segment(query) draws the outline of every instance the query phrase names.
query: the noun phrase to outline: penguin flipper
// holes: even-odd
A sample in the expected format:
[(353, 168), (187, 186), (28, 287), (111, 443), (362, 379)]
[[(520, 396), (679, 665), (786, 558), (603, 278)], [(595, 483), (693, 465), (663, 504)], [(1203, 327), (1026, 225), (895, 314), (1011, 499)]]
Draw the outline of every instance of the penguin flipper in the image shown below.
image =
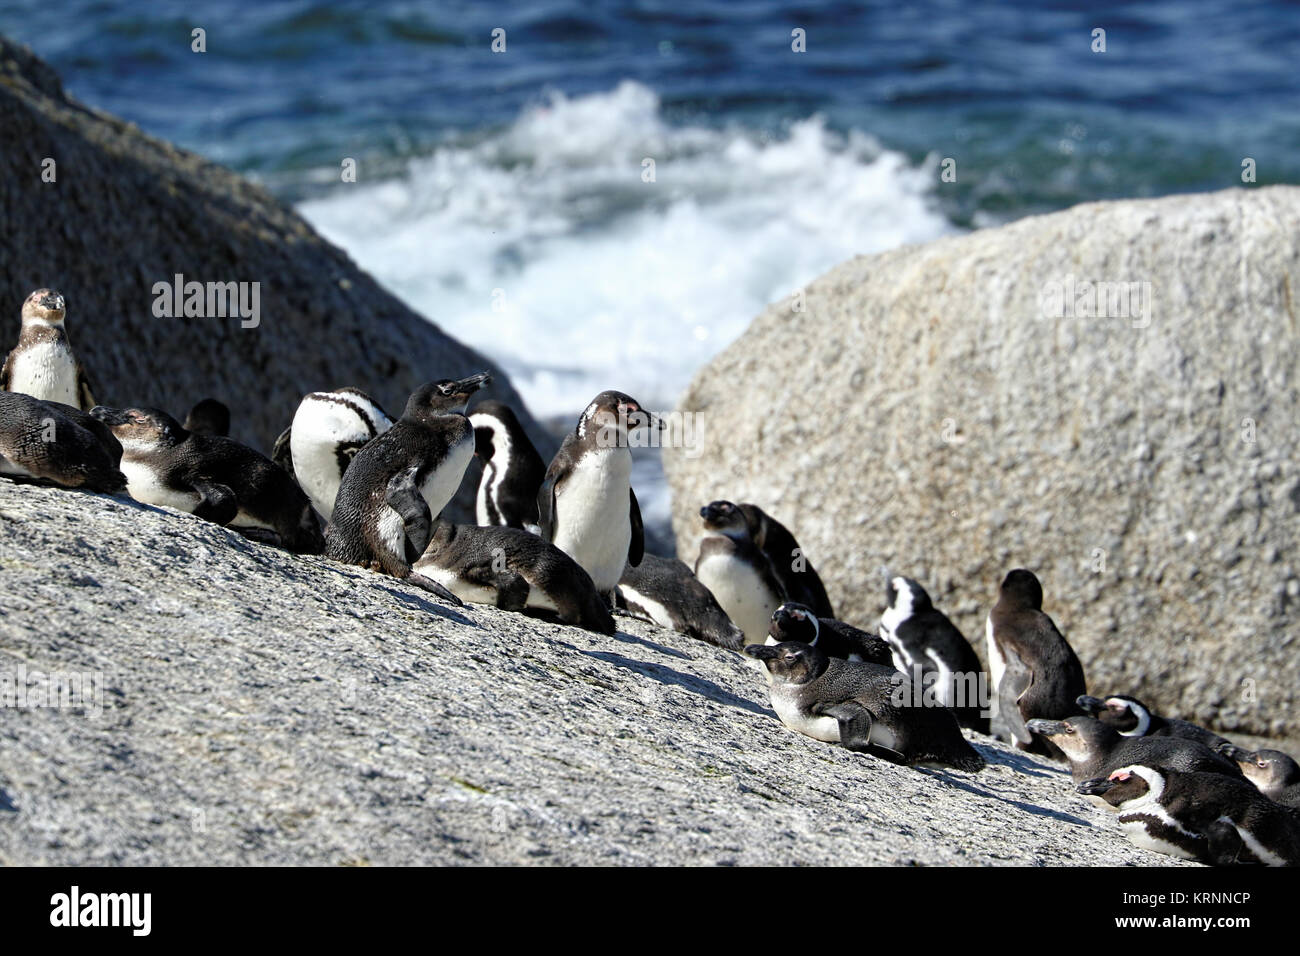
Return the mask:
[(200, 480), (192, 483), (192, 487), (200, 496), (200, 500), (192, 512), (196, 516), (224, 526), (234, 519), (238, 513), (239, 507), (236, 495), (230, 487), (220, 483)]
[(445, 602), (457, 607), (464, 607), (465, 602), (441, 584), (416, 572), (411, 572), (405, 579), (410, 583), (436, 596)]
[(1026, 748), (1032, 741), (1033, 736), (1026, 726), (1024, 717), (1020, 709), (1019, 702), (1033, 682), (1033, 674), (1013, 648), (1001, 647), (1005, 663), (1005, 669), (995, 695), (997, 705), (996, 712), (991, 719), (991, 727), (996, 735), (1003, 736), (1010, 743)]
[(81, 410), (87, 412), (98, 404), (95, 400), (89, 381), (82, 364), (77, 362), (77, 392)]
[(276, 439), (272, 454), (272, 461), (296, 479), (296, 475), (293, 465), (291, 450), (292, 425), (289, 425)]
[[(388, 482), (384, 500), (403, 520), (406, 537), (406, 559), (408, 564), (413, 564), (423, 553), (431, 538), (432, 518), (428, 505), (420, 493), (416, 483), (416, 476), (419, 469), (418, 464), (393, 475)], [(437, 585), (448, 594), (452, 593)]]
[(639, 566), (644, 555), (644, 530), (642, 517), (637, 499), (633, 490), (629, 487), (630, 503), (631, 540), (629, 545), (628, 562), (633, 568)]
[(841, 745), (851, 751), (865, 753), (900, 764), (906, 763), (905, 756), (901, 753), (872, 742), (871, 731), (875, 716), (865, 707), (856, 701), (849, 700), (827, 707), (820, 708), (820, 714), (836, 719), (839, 725)]
[(11, 351), (7, 356), (2, 369), (0, 369), (0, 391), (10, 391), (14, 353)]
[(555, 497), (555, 476), (553, 471), (548, 470), (546, 477), (538, 492), (537, 498), (538, 514), (538, 532), (540, 537), (547, 542), (552, 542), (554, 538), (556, 504)]

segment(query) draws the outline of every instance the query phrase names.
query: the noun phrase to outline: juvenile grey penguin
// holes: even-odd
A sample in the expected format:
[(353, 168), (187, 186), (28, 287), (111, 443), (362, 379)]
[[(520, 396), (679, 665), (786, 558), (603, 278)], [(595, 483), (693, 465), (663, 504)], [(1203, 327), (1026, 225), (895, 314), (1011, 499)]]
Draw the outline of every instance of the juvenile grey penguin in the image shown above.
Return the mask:
[(324, 546), (319, 526), (306, 497), (285, 473), (257, 451), (226, 437), (190, 433), (167, 413), (154, 409), (130, 408), (118, 410), (98, 405), (90, 414), (109, 427), (123, 448), (121, 467), (131, 497), (146, 504), (171, 507), (229, 527), (256, 538), (269, 538), (289, 551), (318, 554)]
[(702, 507), (700, 513), (703, 531), (694, 570), (696, 577), (714, 596), (728, 617), (743, 631), (746, 645), (765, 643), (773, 613), (786, 598), (785, 591), (767, 556), (754, 541), (751, 528), (743, 510), (732, 502), (718, 500)]
[(330, 520), (343, 474), (362, 447), (391, 428), (393, 423), (390, 417), (369, 395), (359, 389), (344, 387), (333, 391), (308, 393), (301, 401), (290, 425), (277, 439), (273, 456), (274, 461), (294, 476), (324, 520)]
[(786, 601), (774, 611), (770, 620), (768, 635), (765, 641), (767, 645), (796, 641), (816, 646), (828, 656), (842, 660), (863, 661), (894, 669), (892, 652), (888, 644), (878, 636), (833, 619), (817, 617), (809, 606)]
[(644, 531), (638, 502), (630, 483), (632, 463), (628, 434), (639, 429), (662, 426), (628, 395), (617, 391), (605, 391), (596, 396), (583, 412), (574, 430), (568, 434), (550, 465), (538, 494), (539, 528), (542, 536), (576, 560), (590, 575), (598, 591), (613, 603), (613, 593), (627, 565), (638, 566), (644, 553)]
[(476, 501), (476, 522), (482, 526), (504, 526), (534, 530), (538, 525), (538, 492), (546, 476), (547, 465), (535, 448), (513, 410), (506, 404), (496, 401), (479, 402), (471, 411), (470, 420), (475, 432), (475, 453), (483, 465)]
[(47, 289), (38, 289), (27, 298), (21, 309), (21, 329), (17, 345), (9, 354), (0, 373), (0, 390), (24, 393), (39, 399), (53, 401), (72, 406), (87, 412), (96, 404), (83, 366), (72, 350), (64, 323), (66, 314), (64, 297), (57, 292)]
[(1194, 740), (1212, 749), (1229, 743), (1225, 738), (1189, 722), (1173, 718), (1161, 717), (1136, 698), (1125, 695), (1114, 695), (1104, 699), (1084, 695), (1077, 698), (1076, 704), (1084, 714), (1091, 716), (1125, 736), (1171, 736)]
[(1236, 762), (1246, 778), (1266, 797), (1282, 805), (1300, 810), (1300, 765), (1286, 753), (1270, 749), (1250, 751), (1226, 742), (1217, 748), (1218, 752)]
[(615, 633), (615, 621), (585, 571), (565, 553), (529, 531), (501, 526), (483, 527), (437, 520), (429, 544), (414, 566), (414, 572), (441, 585), (467, 603), (490, 604), (509, 611), (550, 613), (563, 623), (607, 634)]
[(0, 474), (16, 479), (115, 494), (126, 490), (127, 482), (118, 467), (122, 449), (114, 437), (97, 421), (73, 407), (53, 402), (44, 402), (24, 393), (0, 391)]
[(1110, 727), (1091, 717), (1073, 715), (1062, 722), (1037, 718), (1028, 722), (1028, 729), (1051, 741), (1064, 755), (1069, 763), (1073, 779), (1077, 782), (1094, 777), (1103, 776), (1124, 765), (1138, 763), (1177, 770), (1216, 773), (1241, 778), (1242, 774), (1234, 762), (1196, 741), (1178, 737), (1124, 737)]
[(1273, 866), (1294, 866), (1300, 864), (1300, 816), (1266, 799), (1246, 781), (1215, 774), (1188, 772), (1135, 763), (1078, 784), (1080, 793), (1099, 797), (1118, 811), (1121, 828), (1131, 843), (1156, 852), (1217, 865), (1258, 864)]
[(886, 574), (886, 609), (880, 620), (879, 633), (892, 649), (894, 667), (907, 674), (920, 673), (927, 680), (933, 680), (936, 693), (942, 702), (953, 709), (961, 725), (985, 734), (990, 733), (990, 723), (985, 711), (992, 701), (981, 701), (984, 672), (971, 645), (946, 615), (934, 607), (930, 597), (923, 587), (914, 579)]
[(459, 380), (442, 380), (425, 384), (412, 394), (400, 419), (390, 429), (361, 448), (343, 474), (326, 534), (326, 555), (336, 561), (368, 567), (413, 583), (456, 605), (463, 603), (442, 585), (412, 573), (412, 566), (429, 544), (433, 522), (457, 491), (474, 451), (474, 433), (465, 411), (470, 397), (491, 380), (487, 372)]
[(1074, 652), (1049, 616), (1042, 611), (1043, 594), (1041, 585), (1033, 572), (1017, 568), (1008, 574), (1001, 585), (998, 599), (987, 619), (986, 630), (994, 707), (993, 730), (1020, 748), (1056, 756), (1052, 748), (1033, 738), (1024, 723), (1035, 718), (1059, 720), (1077, 713), (1076, 699), (1087, 692), (1083, 668)]
[(745, 635), (727, 616), (713, 595), (695, 576), (687, 565), (679, 560), (645, 553), (639, 566), (627, 566), (617, 588), (616, 606), (633, 616), (688, 635), (692, 638), (732, 650), (741, 650)]
[(201, 400), (192, 407), (183, 423), (183, 427), (190, 432), (221, 437), (228, 437), (230, 428), (230, 410), (224, 403), (212, 398), (206, 398)]
[(791, 532), (781, 523), (754, 504), (742, 502), (736, 505), (744, 516), (754, 543), (767, 557), (774, 574), (781, 585), (784, 599), (809, 606), (819, 618), (835, 619), (835, 614), (821, 579)]
[(947, 707), (899, 706), (905, 676), (887, 666), (831, 658), (816, 646), (799, 642), (787, 642), (774, 645), (747, 645), (744, 653), (762, 661), (768, 670), (772, 708), (787, 727), (814, 738), (901, 764), (949, 766), (975, 773), (984, 767), (985, 761), (964, 738), (951, 711)]

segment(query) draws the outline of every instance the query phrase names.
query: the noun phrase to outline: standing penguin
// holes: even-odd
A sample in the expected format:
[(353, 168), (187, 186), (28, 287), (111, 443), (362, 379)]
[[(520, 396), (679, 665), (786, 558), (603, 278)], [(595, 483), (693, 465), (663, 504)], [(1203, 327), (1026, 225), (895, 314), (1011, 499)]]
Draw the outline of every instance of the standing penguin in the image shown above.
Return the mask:
[(476, 521), (481, 526), (504, 526), (533, 530), (538, 524), (538, 492), (546, 476), (547, 466), (527, 435), (514, 412), (508, 405), (497, 401), (484, 401), (475, 406), (469, 416), (475, 435), (475, 453), (483, 465), (476, 501)]
[(737, 505), (744, 517), (754, 544), (765, 554), (782, 589), (784, 599), (808, 606), (820, 618), (834, 619), (835, 615), (821, 579), (793, 535), (787, 528), (756, 505), (743, 502)]
[(541, 537), (555, 544), (588, 572), (599, 592), (614, 603), (613, 593), (627, 565), (639, 566), (644, 552), (644, 531), (638, 502), (630, 483), (632, 463), (628, 434), (640, 428), (661, 427), (634, 399), (619, 391), (605, 391), (596, 396), (583, 412), (574, 430), (568, 434), (550, 465), (537, 497)]
[(118, 493), (126, 489), (126, 478), (119, 470), (121, 446), (102, 424), (73, 407), (53, 402), (45, 402), (23, 393), (0, 392), (0, 474), (16, 479), (109, 493)]
[(1236, 762), (1245, 776), (1263, 795), (1280, 804), (1300, 810), (1300, 767), (1294, 759), (1284, 752), (1268, 749), (1252, 751), (1225, 742), (1216, 749), (1219, 753)]
[(961, 725), (985, 734), (990, 730), (989, 719), (981, 713), (984, 705), (980, 698), (982, 667), (971, 645), (946, 615), (934, 607), (926, 590), (914, 579), (886, 574), (886, 610), (880, 619), (879, 634), (892, 648), (894, 667), (907, 674), (935, 675), (933, 679), (937, 696), (945, 705), (953, 708)]
[(1130, 843), (1157, 852), (1216, 865), (1259, 864), (1274, 866), (1300, 866), (1300, 817), (1267, 799), (1245, 781), (1215, 774), (1184, 772), (1137, 762), (1078, 784), (1077, 791), (1100, 798), (1119, 811), (1119, 823)]
[(342, 477), (358, 451), (370, 441), (393, 426), (392, 420), (372, 398), (360, 389), (345, 387), (329, 392), (308, 393), (300, 402), (291, 425), (277, 438), (272, 458), (275, 462), (294, 476), (324, 520), (330, 520)]
[(96, 405), (83, 366), (72, 350), (65, 326), (65, 300), (59, 293), (48, 289), (41, 289), (31, 293), (22, 306), (20, 335), (17, 345), (9, 354), (0, 373), (0, 390), (25, 393), (39, 399), (59, 402), (88, 412)]
[(456, 605), (463, 603), (442, 585), (412, 573), (411, 567), (429, 544), (433, 521), (456, 493), (474, 450), (473, 430), (464, 411), (471, 396), (491, 380), (487, 372), (456, 381), (442, 380), (426, 384), (412, 394), (399, 421), (361, 448), (343, 474), (326, 534), (326, 556), (341, 562), (365, 566), (414, 583)]
[(696, 577), (709, 589), (728, 616), (744, 632), (746, 644), (763, 644), (766, 640), (772, 615), (785, 599), (785, 591), (767, 556), (754, 541), (750, 525), (742, 509), (731, 502), (719, 500), (702, 507), (700, 513), (704, 529), (694, 570)]
[(907, 765), (944, 765), (975, 773), (984, 767), (985, 761), (964, 738), (949, 708), (899, 704), (900, 690), (908, 678), (889, 667), (831, 658), (816, 646), (799, 642), (787, 642), (774, 645), (747, 645), (744, 653), (763, 662), (768, 671), (772, 707), (785, 726), (817, 739)]
[(1043, 594), (1041, 585), (1033, 572), (1016, 568), (1008, 574), (1001, 585), (998, 599), (987, 619), (986, 630), (994, 706), (993, 731), (1013, 742), (1017, 748), (1058, 756), (1056, 750), (1033, 737), (1024, 722), (1036, 718), (1057, 720), (1076, 714), (1076, 699), (1087, 692), (1083, 669), (1077, 657), (1050, 617), (1042, 611)]
[(257, 451), (228, 438), (192, 433), (166, 413), (155, 409), (130, 408), (118, 410), (97, 406), (91, 414), (110, 428), (122, 447), (121, 469), (127, 480), (127, 489), (134, 499), (147, 504), (171, 507), (232, 528), (253, 537), (273, 536), (278, 545), (299, 553), (320, 553), (323, 543), (319, 526), (305, 496), (285, 473)]
[(1229, 743), (1225, 738), (1189, 722), (1173, 718), (1161, 717), (1136, 698), (1124, 695), (1115, 695), (1104, 699), (1083, 695), (1075, 701), (1081, 711), (1105, 724), (1124, 736), (1170, 736), (1195, 740), (1213, 749)]

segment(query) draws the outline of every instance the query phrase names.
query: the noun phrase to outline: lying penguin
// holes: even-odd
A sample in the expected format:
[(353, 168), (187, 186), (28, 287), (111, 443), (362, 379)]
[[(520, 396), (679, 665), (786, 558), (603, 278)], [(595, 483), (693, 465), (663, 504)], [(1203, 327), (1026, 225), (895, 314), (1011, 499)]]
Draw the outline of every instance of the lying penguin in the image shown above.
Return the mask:
[(887, 666), (831, 658), (817, 646), (800, 642), (786, 642), (773, 645), (747, 645), (744, 653), (763, 662), (767, 668), (772, 706), (785, 726), (818, 740), (834, 743), (899, 764), (948, 766), (974, 773), (983, 768), (986, 762), (963, 737), (951, 711), (943, 706), (911, 706), (895, 703), (905, 695), (905, 676)]
[(1226, 742), (1217, 748), (1218, 752), (1237, 763), (1246, 778), (1266, 797), (1285, 806), (1300, 810), (1300, 764), (1287, 754), (1277, 750), (1265, 749), (1250, 751)]
[(682, 561), (645, 553), (639, 566), (627, 565), (615, 591), (615, 606), (632, 616), (679, 632), (717, 646), (738, 651), (743, 647), (744, 633), (728, 617), (712, 594)]
[(1099, 798), (1119, 812), (1119, 822), (1127, 838), (1136, 845), (1157, 852), (1216, 865), (1253, 864), (1288, 866), (1300, 865), (1300, 817), (1262, 796), (1247, 782), (1218, 774), (1181, 771), (1139, 763), (1120, 767), (1106, 775), (1084, 780), (1076, 788), (1080, 793)]
[(0, 475), (20, 480), (115, 494), (126, 490), (127, 480), (119, 469), (122, 447), (104, 425), (75, 407), (52, 401), (43, 401), (21, 392), (0, 392)]
[(438, 520), (423, 555), (413, 565), (413, 573), (439, 584), (464, 602), (494, 605), (507, 611), (552, 613), (560, 622), (607, 634), (615, 633), (615, 622), (587, 573), (564, 552), (530, 532), (508, 527), (483, 527)]
[(1212, 749), (1229, 743), (1225, 738), (1189, 722), (1177, 719), (1161, 717), (1136, 698), (1125, 695), (1115, 695), (1102, 699), (1081, 694), (1076, 702), (1083, 713), (1100, 721), (1126, 737), (1159, 736), (1168, 736), (1194, 740)]
[(877, 636), (831, 618), (818, 618), (808, 606), (792, 602), (784, 602), (774, 611), (769, 623), (767, 646), (792, 641), (816, 645), (822, 652), (833, 658), (852, 661), (861, 661), (893, 668), (893, 660), (890, 646)]
[(121, 466), (130, 496), (146, 504), (171, 507), (232, 528), (255, 538), (268, 538), (288, 550), (303, 553), (321, 553), (324, 541), (309, 501), (290, 477), (260, 453), (229, 438), (191, 433), (166, 413), (155, 409), (131, 408), (117, 410), (97, 405), (90, 414), (109, 427), (123, 449)]
[(943, 613), (934, 607), (929, 595), (919, 583), (911, 578), (890, 575), (886, 570), (886, 609), (880, 620), (878, 632), (891, 649), (895, 668), (909, 675), (919, 672), (925, 679), (932, 681), (941, 702), (953, 709), (961, 725), (985, 734), (990, 733), (990, 722), (984, 711), (988, 702), (980, 700), (984, 676), (983, 669), (970, 643)]
[(1182, 771), (1216, 773), (1240, 779), (1243, 775), (1234, 762), (1193, 740), (1174, 737), (1124, 737), (1112, 728), (1091, 717), (1075, 716), (1062, 721), (1035, 719), (1028, 722), (1028, 729), (1052, 742), (1069, 760), (1072, 778), (1077, 782), (1107, 774), (1124, 765), (1139, 763)]

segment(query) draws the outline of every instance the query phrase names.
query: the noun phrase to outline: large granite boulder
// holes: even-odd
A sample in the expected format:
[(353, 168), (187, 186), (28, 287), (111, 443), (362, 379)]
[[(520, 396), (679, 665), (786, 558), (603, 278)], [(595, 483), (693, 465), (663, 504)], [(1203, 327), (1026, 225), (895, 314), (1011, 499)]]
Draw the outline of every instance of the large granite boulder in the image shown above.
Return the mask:
[[(454, 340), (387, 292), (287, 206), (231, 171), (144, 134), (137, 127), (68, 98), (55, 72), (25, 48), (0, 36), (0, 322), (0, 355), (11, 348), (18, 335), (20, 306), (30, 291), (43, 286), (58, 288), (68, 300), (68, 331), (103, 404), (158, 406), (182, 419), (193, 402), (210, 395), (232, 408), (232, 436), (268, 451), (305, 392), (354, 385), (368, 390), (392, 415), (399, 415), (408, 395), (423, 381), (493, 369), (494, 385), (484, 394), (513, 404), (545, 456), (558, 446), (529, 416), (504, 374), (480, 354)], [(157, 283), (175, 284), (176, 275), (201, 283), (259, 283), (258, 325), (240, 316), (172, 318), (155, 315)]]
[(1232, 731), (1279, 735), (1300, 733), (1300, 472), (1297, 468), (1300, 395), (1300, 188), (1276, 187), (1092, 205), (846, 262), (757, 318), (744, 335), (698, 374), (679, 407), (699, 414), (699, 447), (665, 451), (680, 552), (693, 557), (700, 504), (719, 497), (757, 502), (794, 530), (844, 619), (872, 624), (882, 610), (881, 565), (921, 579), (967, 635), (983, 645), (984, 620), (1004, 572), (1019, 565), (1036, 570), (1044, 584), (1047, 608), (1081, 656), (1094, 691), (1138, 694), (1170, 713)]

